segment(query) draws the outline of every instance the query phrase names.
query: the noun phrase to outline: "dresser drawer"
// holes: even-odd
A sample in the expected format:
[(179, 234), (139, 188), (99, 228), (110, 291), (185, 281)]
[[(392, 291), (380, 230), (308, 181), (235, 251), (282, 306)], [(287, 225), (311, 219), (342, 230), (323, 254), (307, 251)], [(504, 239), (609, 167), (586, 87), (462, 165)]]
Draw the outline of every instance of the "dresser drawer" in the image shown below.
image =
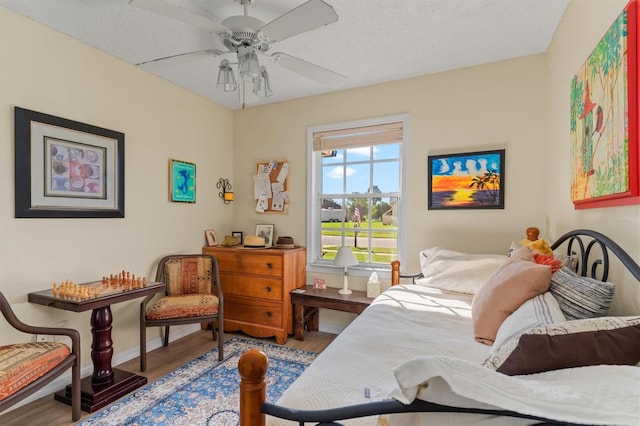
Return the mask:
[(282, 327), (282, 304), (275, 302), (248, 299), (241, 297), (229, 296), (224, 299), (224, 319), (239, 321), (267, 326), (278, 327)]
[(224, 296), (233, 295), (244, 296), (278, 301), (282, 301), (282, 281), (277, 278), (271, 278), (260, 276), (239, 275), (232, 273), (221, 272), (220, 277)]
[[(220, 271), (225, 272), (245, 273), (255, 275), (263, 275), (277, 277), (281, 277), (283, 273), (283, 263), (282, 256), (274, 255), (250, 254), (244, 255), (243, 251), (235, 252), (215, 252), (214, 254), (218, 259)], [(250, 253), (250, 249), (246, 249), (247, 252)]]

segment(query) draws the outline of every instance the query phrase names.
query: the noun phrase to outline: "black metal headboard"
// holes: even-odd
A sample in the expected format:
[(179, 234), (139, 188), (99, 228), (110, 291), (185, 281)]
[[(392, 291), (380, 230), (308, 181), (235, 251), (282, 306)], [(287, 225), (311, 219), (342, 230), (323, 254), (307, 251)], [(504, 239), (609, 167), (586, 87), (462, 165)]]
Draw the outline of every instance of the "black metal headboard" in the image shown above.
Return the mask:
[[(608, 280), (609, 268), (609, 255), (612, 254), (620, 260), (620, 261), (639, 282), (640, 280), (640, 266), (633, 260), (629, 254), (616, 243), (608, 237), (596, 231), (585, 229), (578, 229), (566, 233), (557, 239), (551, 246), (552, 250), (556, 251), (562, 244), (566, 242), (566, 254), (570, 256), (576, 256), (578, 261), (578, 268), (577, 272), (581, 275), (604, 281)], [(600, 250), (592, 250), (598, 246)]]

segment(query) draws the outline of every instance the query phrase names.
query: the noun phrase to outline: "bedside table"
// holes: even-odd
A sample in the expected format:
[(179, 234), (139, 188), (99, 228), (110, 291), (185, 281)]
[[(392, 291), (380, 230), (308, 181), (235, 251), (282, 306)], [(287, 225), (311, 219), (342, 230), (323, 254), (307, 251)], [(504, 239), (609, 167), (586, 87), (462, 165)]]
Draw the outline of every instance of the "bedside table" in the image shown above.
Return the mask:
[(362, 313), (371, 303), (374, 299), (366, 297), (366, 292), (354, 291), (348, 295), (339, 294), (337, 288), (318, 289), (314, 289), (312, 285), (308, 285), (304, 288), (296, 289), (291, 292), (291, 301), (294, 311), (294, 331), (296, 340), (304, 340), (304, 330), (305, 324), (310, 331), (318, 331), (319, 325), (319, 309), (322, 308), (358, 314)]

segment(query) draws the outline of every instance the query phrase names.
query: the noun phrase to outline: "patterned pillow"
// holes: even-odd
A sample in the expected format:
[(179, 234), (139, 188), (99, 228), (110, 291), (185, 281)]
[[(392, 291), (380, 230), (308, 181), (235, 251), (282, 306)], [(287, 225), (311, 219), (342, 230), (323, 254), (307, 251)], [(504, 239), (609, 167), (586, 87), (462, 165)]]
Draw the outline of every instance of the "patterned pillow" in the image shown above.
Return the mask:
[(520, 335), (507, 341), (493, 352), (483, 365), (487, 367), (508, 375), (516, 375), (529, 374), (560, 369), (596, 365), (637, 365), (640, 361), (640, 315), (631, 317), (606, 317), (569, 321), (531, 328)]
[(504, 343), (512, 338), (518, 336), (525, 331), (531, 328), (553, 323), (564, 322), (566, 319), (561, 310), (557, 301), (550, 292), (547, 291), (527, 301), (505, 320), (498, 330), (494, 344), (494, 348), (498, 348)]
[(552, 275), (550, 287), (549, 289), (557, 300), (564, 314), (568, 320), (592, 318), (606, 316), (613, 298), (615, 288), (613, 284), (608, 282), (604, 282), (594, 279), (577, 275), (567, 267), (564, 267)]

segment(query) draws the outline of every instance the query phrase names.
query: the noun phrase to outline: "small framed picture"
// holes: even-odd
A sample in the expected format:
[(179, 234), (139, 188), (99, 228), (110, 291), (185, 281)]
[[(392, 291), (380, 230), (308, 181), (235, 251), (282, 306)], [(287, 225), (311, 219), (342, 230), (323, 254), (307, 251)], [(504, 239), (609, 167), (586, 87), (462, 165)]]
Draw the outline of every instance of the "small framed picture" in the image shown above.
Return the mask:
[(274, 229), (274, 224), (257, 224), (256, 227), (256, 235), (264, 238), (266, 247), (271, 247), (273, 243)]
[(243, 243), (243, 232), (239, 231), (233, 231), (232, 234), (232, 236), (237, 237), (240, 245), (244, 244)]
[(169, 176), (170, 180), (169, 187), (170, 192), (169, 197), (170, 201), (174, 202), (195, 203), (196, 201), (196, 165), (192, 163), (170, 159), (169, 162)]
[(209, 246), (215, 246), (219, 245), (219, 243), (214, 229), (208, 229), (206, 230), (205, 231), (205, 235), (208, 247)]
[(316, 289), (326, 289), (326, 283), (325, 279), (319, 278), (315, 278), (313, 282), (313, 288)]

